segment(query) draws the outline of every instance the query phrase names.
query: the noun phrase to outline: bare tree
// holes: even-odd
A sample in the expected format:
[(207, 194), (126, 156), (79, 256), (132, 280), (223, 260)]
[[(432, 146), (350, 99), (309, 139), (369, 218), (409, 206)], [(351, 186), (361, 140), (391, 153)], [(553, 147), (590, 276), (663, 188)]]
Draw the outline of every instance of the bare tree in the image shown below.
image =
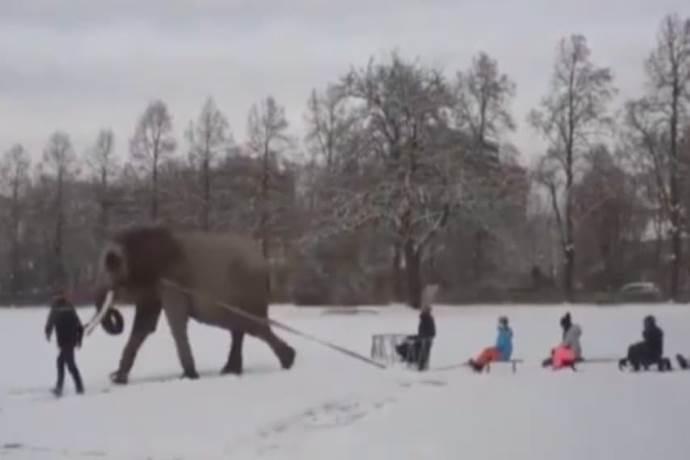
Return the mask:
[(656, 257), (657, 267), (661, 266), (663, 243), (665, 238), (664, 231), (670, 219), (670, 195), (669, 188), (671, 169), (669, 165), (668, 140), (661, 122), (657, 118), (650, 100), (646, 98), (626, 102), (624, 108), (624, 129), (622, 130), (621, 143), (628, 153), (627, 158), (632, 169), (640, 179), (641, 191), (641, 198), (650, 209), (656, 235)]
[(261, 164), (261, 169), (258, 189), (259, 201), (259, 219), (257, 227), (257, 234), (261, 242), (263, 255), (268, 259), (270, 254), (270, 230), (272, 215), (272, 194), (274, 173), (280, 166), (280, 156), (284, 149), (289, 145), (290, 139), (286, 133), (288, 126), (284, 108), (276, 103), (273, 97), (269, 96), (252, 107), (248, 119), (248, 148), (255, 155), (259, 157)]
[(313, 90), (308, 101), (305, 117), (307, 132), (305, 139), (307, 146), (310, 150), (316, 163), (322, 164), (327, 171), (333, 168), (334, 162), (340, 158), (339, 151), (356, 148), (355, 129), (357, 125), (358, 119), (352, 116), (352, 112), (347, 105), (347, 99), (339, 87), (331, 85), (322, 93)]
[[(503, 132), (515, 130), (515, 122), (510, 112), (510, 104), (515, 94), (515, 83), (505, 74), (500, 73), (497, 61), (482, 51), (473, 58), (470, 68), (463, 72), (458, 72), (453, 90), (455, 99), (454, 110), (455, 121), (460, 129), (470, 135), (473, 149), (476, 153), (500, 152), (493, 148), (491, 144), (498, 144)], [(481, 226), (476, 231), (474, 237), (474, 264), (475, 281), (479, 281), (482, 275), (481, 267), (484, 263), (486, 232)], [(500, 153), (509, 152), (510, 148), (502, 148)]]
[(217, 161), (221, 155), (228, 152), (232, 139), (229, 124), (226, 117), (217, 107), (213, 99), (209, 97), (206, 101), (196, 122), (191, 123), (186, 133), (187, 139), (190, 145), (190, 162), (199, 172), (199, 181), (201, 189), (201, 198), (202, 204), (199, 217), (199, 226), (207, 232), (210, 228), (210, 218), (212, 206), (212, 188), (213, 182), (212, 173)]
[(334, 158), (336, 149), (338, 116), (337, 110), (339, 102), (339, 98), (335, 91), (331, 90), (327, 90), (321, 95), (314, 88), (307, 102), (307, 112), (305, 115), (305, 120), (308, 128), (305, 140), (312, 154), (313, 161), (317, 162), (322, 159), (325, 167), (330, 168)]
[(313, 90), (308, 100), (305, 120), (307, 131), (305, 138), (305, 145), (311, 156), (303, 172), (305, 186), (309, 191), (305, 197), (307, 209), (312, 216), (313, 224), (318, 225), (318, 219), (324, 212), (323, 207), (327, 207), (329, 197), (338, 182), (343, 180), (343, 165), (337, 163), (354, 157), (353, 152), (359, 151), (365, 138), (362, 134), (361, 121), (351, 107), (341, 88), (331, 84), (323, 93)]
[(99, 132), (95, 145), (88, 151), (86, 162), (95, 180), (97, 188), (97, 198), (99, 209), (99, 214), (97, 228), (98, 239), (104, 238), (110, 222), (110, 211), (113, 203), (110, 194), (110, 190), (113, 178), (117, 173), (120, 166), (115, 154), (114, 145), (114, 135), (111, 129), (104, 129)]
[(172, 119), (164, 102), (160, 100), (154, 100), (149, 104), (140, 118), (136, 127), (134, 135), (130, 141), (130, 151), (132, 160), (145, 168), (150, 175), (150, 219), (156, 221), (159, 216), (159, 192), (158, 181), (160, 163), (174, 151), (177, 145), (172, 132)]
[[(574, 183), (577, 164), (583, 153), (588, 151), (593, 141), (596, 141), (605, 126), (611, 121), (607, 114), (607, 106), (616, 92), (612, 83), (613, 78), (609, 68), (596, 66), (591, 60), (589, 48), (584, 37), (580, 35), (573, 35), (560, 41), (549, 93), (541, 102), (540, 107), (530, 113), (529, 120), (533, 127), (543, 135), (550, 145), (549, 150), (541, 164), (542, 178), (546, 178), (547, 187), (552, 196), (552, 203), (561, 231), (564, 256), (563, 287), (568, 300), (572, 301), (575, 263), (575, 253), (572, 191)], [(560, 211), (558, 196), (561, 187), (564, 197), (564, 211)], [(557, 174), (565, 177), (562, 187), (558, 186)]]
[(66, 264), (64, 250), (65, 241), (66, 211), (68, 200), (66, 194), (66, 189), (70, 181), (77, 172), (75, 155), (70, 138), (66, 133), (56, 132), (51, 137), (44, 151), (41, 170), (45, 178), (54, 184), (55, 189), (52, 209), (54, 213), (54, 231), (52, 253), (53, 259), (53, 271), (50, 276), (52, 281), (59, 284), (67, 282)]
[(20, 284), (20, 253), (22, 241), (23, 212), (22, 199), (30, 182), (29, 171), (31, 163), (30, 158), (22, 145), (16, 144), (4, 154), (0, 168), (0, 173), (3, 184), (8, 190), (10, 199), (9, 227), (10, 255), (9, 265), (10, 273), (10, 292), (13, 297), (17, 295)]
[(660, 197), (667, 211), (671, 226), (672, 250), (673, 258), (670, 283), (670, 294), (672, 299), (678, 300), (680, 281), (680, 270), (682, 262), (682, 239), (683, 216), (681, 205), (680, 175), (681, 171), (680, 147), (683, 128), (688, 125), (690, 114), (690, 19), (683, 20), (676, 14), (667, 16), (663, 19), (657, 38), (657, 45), (646, 62), (645, 67), (649, 84), (650, 94), (642, 100), (628, 103), (628, 124), (638, 136), (639, 143), (650, 157), (654, 168)]
[[(590, 286), (599, 289), (612, 289), (620, 286), (625, 279), (625, 272), (628, 267), (624, 265), (626, 253), (630, 251), (630, 243), (639, 241), (644, 226), (643, 213), (639, 212), (640, 207), (637, 188), (632, 176), (627, 173), (620, 161), (620, 155), (611, 153), (604, 145), (594, 147), (585, 160), (586, 166), (582, 179), (574, 187), (573, 196), (576, 220), (576, 237), (578, 248), (579, 265), (588, 269)], [(604, 269), (598, 270), (599, 265)]]
[(515, 130), (515, 122), (510, 112), (510, 104), (515, 94), (515, 83), (505, 74), (501, 74), (498, 67), (498, 62), (483, 52), (473, 58), (471, 67), (465, 72), (458, 72), (454, 89), (456, 101), (454, 109), (456, 119), (462, 129), (471, 134), (477, 150), (481, 151), (485, 148), (487, 141), (497, 141), (504, 130)]

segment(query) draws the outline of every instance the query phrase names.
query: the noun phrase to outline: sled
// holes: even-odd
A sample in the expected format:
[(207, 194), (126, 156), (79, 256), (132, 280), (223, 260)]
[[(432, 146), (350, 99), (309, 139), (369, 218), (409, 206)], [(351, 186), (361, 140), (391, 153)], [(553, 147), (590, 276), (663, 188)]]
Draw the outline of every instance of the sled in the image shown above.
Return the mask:
[(512, 373), (517, 373), (517, 364), (522, 364), (525, 360), (518, 358), (514, 359), (495, 361), (491, 361), (487, 363), (484, 367), (487, 373), (490, 372), (491, 366), (498, 365), (507, 364), (511, 365)]

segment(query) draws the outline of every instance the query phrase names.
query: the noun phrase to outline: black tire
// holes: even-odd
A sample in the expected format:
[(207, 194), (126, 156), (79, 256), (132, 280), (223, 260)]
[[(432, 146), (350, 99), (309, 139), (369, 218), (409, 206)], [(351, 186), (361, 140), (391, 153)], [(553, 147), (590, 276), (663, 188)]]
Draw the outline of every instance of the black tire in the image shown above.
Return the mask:
[(119, 311), (114, 309), (110, 309), (105, 315), (102, 320), (101, 324), (104, 330), (110, 335), (118, 335), (122, 333), (124, 329), (124, 320), (122, 315)]

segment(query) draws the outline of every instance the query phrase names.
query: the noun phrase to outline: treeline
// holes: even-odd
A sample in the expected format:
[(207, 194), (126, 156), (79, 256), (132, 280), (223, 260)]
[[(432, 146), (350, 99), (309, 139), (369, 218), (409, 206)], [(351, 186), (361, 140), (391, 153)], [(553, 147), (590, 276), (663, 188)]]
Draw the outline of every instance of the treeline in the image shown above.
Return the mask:
[(117, 139), (109, 129), (94, 134), (93, 147), (77, 154), (67, 133), (54, 132), (40, 155), (28, 153), (20, 143), (7, 149), (2, 159), (0, 304), (39, 303), (55, 286), (67, 286), (87, 302), (101, 244), (109, 232), (128, 225), (159, 222), (181, 229), (241, 232), (255, 237), (272, 267), (273, 300), (306, 304), (350, 304), (401, 300), (417, 307), (424, 282), (441, 283), (441, 299), (448, 302), (582, 300), (619, 289), (627, 281), (654, 280), (669, 298), (681, 300), (687, 291), (687, 218), (690, 207), (690, 20), (672, 14), (661, 20), (657, 44), (640, 68), (646, 75), (645, 93), (614, 108), (615, 75), (594, 57), (584, 36), (565, 36), (557, 45), (550, 86), (525, 121), (549, 143), (546, 153), (526, 152), (534, 164), (520, 165), (518, 150), (504, 139), (518, 124), (510, 109), (517, 87), (494, 58), (480, 52), (466, 68), (451, 76), (395, 53), (351, 70), (309, 96), (305, 107), (306, 137), (294, 137), (282, 106), (269, 95), (250, 109), (246, 139), (237, 141), (222, 111), (210, 97), (180, 139), (174, 138), (173, 119), (164, 101), (154, 100), (145, 107), (129, 140)]

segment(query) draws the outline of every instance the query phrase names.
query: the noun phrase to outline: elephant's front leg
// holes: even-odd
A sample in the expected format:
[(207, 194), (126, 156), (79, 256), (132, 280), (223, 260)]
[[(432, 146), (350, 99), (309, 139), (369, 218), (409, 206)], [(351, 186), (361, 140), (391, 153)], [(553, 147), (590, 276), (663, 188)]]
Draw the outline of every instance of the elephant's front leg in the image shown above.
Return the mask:
[(118, 370), (111, 375), (112, 382), (120, 384), (126, 384), (128, 380), (128, 376), (136, 358), (139, 349), (149, 335), (155, 331), (160, 315), (162, 307), (158, 299), (136, 304), (135, 317), (131, 333), (127, 343), (122, 352)]
[(195, 379), (199, 377), (195, 367), (194, 360), (189, 342), (187, 330), (191, 305), (189, 299), (186, 295), (171, 288), (167, 288), (163, 290), (162, 297), (163, 306), (176, 346), (178, 357), (184, 372), (184, 377)]

